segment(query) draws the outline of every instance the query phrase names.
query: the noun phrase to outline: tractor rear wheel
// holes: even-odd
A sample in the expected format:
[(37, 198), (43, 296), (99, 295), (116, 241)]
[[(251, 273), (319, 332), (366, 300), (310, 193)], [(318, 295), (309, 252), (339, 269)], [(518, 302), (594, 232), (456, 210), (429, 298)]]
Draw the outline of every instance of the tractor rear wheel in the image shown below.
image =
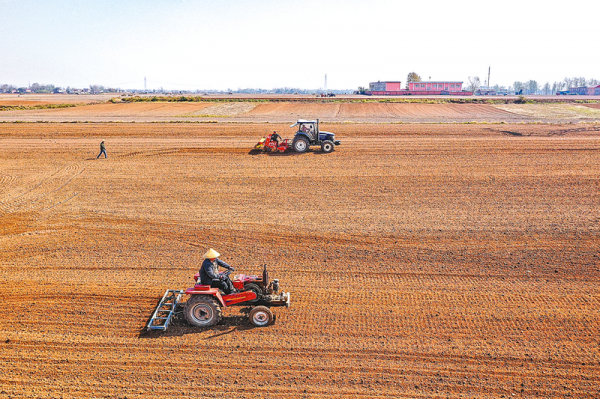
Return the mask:
[(251, 323), (255, 326), (259, 327), (263, 327), (267, 326), (273, 322), (274, 316), (272, 312), (268, 307), (264, 306), (258, 306), (251, 309), (249, 314), (249, 318)]
[(258, 302), (261, 298), (263, 294), (262, 290), (258, 285), (251, 283), (244, 285), (244, 291), (251, 291), (255, 293), (257, 297), (257, 298), (253, 300), (247, 301), (249, 303), (254, 303)]
[(294, 140), (292, 145), (295, 151), (299, 153), (303, 153), (307, 151), (309, 147), (309, 143), (308, 140), (302, 137), (301, 137), (294, 139)]
[(321, 145), (322, 152), (325, 153), (331, 153), (334, 149), (334, 144), (333, 142), (329, 140), (325, 140)]
[(215, 325), (221, 320), (222, 314), (222, 310), (216, 300), (210, 296), (202, 295), (194, 295), (185, 303), (184, 314), (187, 322), (192, 325), (198, 327), (207, 327)]

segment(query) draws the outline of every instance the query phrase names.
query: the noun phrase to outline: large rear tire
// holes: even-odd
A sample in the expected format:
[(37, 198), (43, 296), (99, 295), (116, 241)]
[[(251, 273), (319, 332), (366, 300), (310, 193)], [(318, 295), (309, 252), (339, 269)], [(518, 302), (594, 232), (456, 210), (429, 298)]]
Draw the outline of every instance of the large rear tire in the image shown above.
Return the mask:
[(334, 144), (333, 142), (329, 140), (325, 140), (321, 145), (322, 152), (325, 153), (331, 153), (334, 149)]
[(256, 306), (250, 311), (249, 316), (250, 321), (254, 326), (259, 327), (265, 327), (272, 323), (274, 319), (274, 316), (272, 312), (268, 307), (264, 306)]
[(307, 151), (309, 147), (309, 143), (307, 139), (302, 137), (295, 138), (292, 145), (295, 151), (299, 153), (303, 153)]
[(216, 324), (222, 319), (222, 310), (216, 300), (210, 296), (202, 295), (193, 295), (186, 303), (184, 310), (184, 314), (187, 322), (192, 325), (198, 327), (208, 327)]

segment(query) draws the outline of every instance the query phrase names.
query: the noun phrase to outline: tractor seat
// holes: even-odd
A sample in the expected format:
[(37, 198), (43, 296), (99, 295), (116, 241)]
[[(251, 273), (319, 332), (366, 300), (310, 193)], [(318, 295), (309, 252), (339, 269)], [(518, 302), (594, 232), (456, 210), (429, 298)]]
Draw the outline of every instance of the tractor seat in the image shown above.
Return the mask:
[(212, 288), (210, 287), (212, 286), (208, 285), (195, 284), (194, 289), (200, 291), (209, 290)]

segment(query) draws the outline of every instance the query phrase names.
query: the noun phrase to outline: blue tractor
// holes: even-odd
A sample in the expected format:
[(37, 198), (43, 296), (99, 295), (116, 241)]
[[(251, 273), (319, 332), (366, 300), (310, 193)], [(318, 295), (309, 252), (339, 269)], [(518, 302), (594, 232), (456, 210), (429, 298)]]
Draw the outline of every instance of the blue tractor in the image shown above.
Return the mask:
[(335, 134), (330, 132), (320, 131), (319, 128), (319, 120), (307, 120), (299, 119), (296, 123), (290, 126), (291, 127), (298, 126), (298, 130), (295, 135), (292, 143), (292, 147), (296, 152), (301, 153), (306, 152), (311, 145), (320, 145), (323, 152), (328, 153), (332, 152), (336, 146), (341, 144), (340, 140), (335, 140)]

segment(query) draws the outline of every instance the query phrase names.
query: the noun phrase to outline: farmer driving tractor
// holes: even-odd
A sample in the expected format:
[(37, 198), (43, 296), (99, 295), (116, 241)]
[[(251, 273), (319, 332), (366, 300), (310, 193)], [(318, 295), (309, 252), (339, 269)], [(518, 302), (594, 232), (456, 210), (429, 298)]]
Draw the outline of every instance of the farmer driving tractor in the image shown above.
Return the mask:
[(220, 255), (218, 252), (211, 248), (204, 255), (204, 259), (200, 271), (200, 283), (203, 285), (209, 285), (212, 287), (221, 289), (226, 295), (238, 292), (233, 286), (233, 283), (227, 274), (218, 272), (218, 267), (220, 266), (233, 272), (235, 269), (222, 260), (218, 259)]

